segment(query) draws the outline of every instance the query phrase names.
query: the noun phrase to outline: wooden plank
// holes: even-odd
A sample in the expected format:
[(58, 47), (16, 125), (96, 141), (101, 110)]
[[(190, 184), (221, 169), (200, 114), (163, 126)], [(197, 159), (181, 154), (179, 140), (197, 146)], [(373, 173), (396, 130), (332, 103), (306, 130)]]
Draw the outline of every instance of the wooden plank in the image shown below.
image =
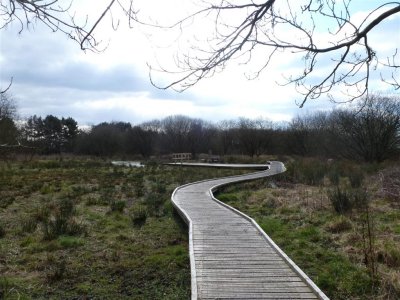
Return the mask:
[[(223, 274), (221, 276), (221, 272), (219, 270), (218, 274), (209, 274), (205, 273), (198, 274), (199, 282), (204, 283), (208, 282), (217, 283), (244, 283), (248, 282), (252, 283), (257, 282), (266, 283), (270, 283), (276, 285), (296, 283), (302, 286), (306, 285), (302, 280), (293, 274), (292, 273), (292, 277), (285, 275), (278, 276), (272, 272), (268, 273), (268, 272), (259, 273), (255, 272), (255, 273), (251, 275), (249, 274), (246, 276), (242, 274), (233, 273)], [(271, 276), (273, 278), (267, 278)]]

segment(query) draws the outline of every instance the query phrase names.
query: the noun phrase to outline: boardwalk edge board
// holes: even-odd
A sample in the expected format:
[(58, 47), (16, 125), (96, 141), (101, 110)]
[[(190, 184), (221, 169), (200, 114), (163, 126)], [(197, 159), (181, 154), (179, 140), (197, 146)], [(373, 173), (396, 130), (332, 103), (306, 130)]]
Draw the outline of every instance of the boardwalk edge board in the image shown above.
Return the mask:
[(192, 300), (197, 300), (197, 288), (196, 269), (195, 258), (194, 254), (193, 233), (193, 225), (190, 218), (186, 212), (186, 211), (182, 209), (175, 203), (174, 198), (175, 193), (181, 188), (191, 184), (186, 184), (175, 189), (171, 197), (172, 203), (175, 208), (188, 226), (189, 228), (189, 254), (190, 258), (191, 280), (191, 296)]
[[(326, 300), (330, 300), (307, 275), (295, 264), (263, 230), (255, 220), (245, 214), (221, 201), (214, 197), (213, 192), (217, 191), (221, 187), (241, 182), (259, 179), (269, 176), (275, 175), (286, 171), (284, 164), (278, 161), (282, 166), (282, 171), (274, 174), (268, 174), (267, 171), (271, 168), (267, 165), (265, 165), (266, 169), (262, 171), (251, 173), (253, 175), (265, 173), (264, 177), (248, 178), (238, 179), (238, 178), (247, 176), (250, 174), (232, 176), (203, 180), (186, 184), (176, 188), (172, 194), (171, 199), (173, 205), (188, 226), (189, 228), (189, 250), (191, 274), (191, 300), (198, 300), (197, 278), (194, 248), (193, 227), (192, 221), (187, 212), (176, 203), (175, 202), (174, 197), (178, 190), (188, 186), (204, 182), (221, 179), (232, 178), (234, 181), (215, 185), (211, 187), (208, 192), (209, 192), (211, 199), (220, 205), (225, 207), (241, 217), (249, 221), (252, 225), (275, 250), (277, 253), (300, 278), (308, 286), (309, 286), (319, 299)], [(190, 166), (190, 164), (179, 164), (182, 166)]]

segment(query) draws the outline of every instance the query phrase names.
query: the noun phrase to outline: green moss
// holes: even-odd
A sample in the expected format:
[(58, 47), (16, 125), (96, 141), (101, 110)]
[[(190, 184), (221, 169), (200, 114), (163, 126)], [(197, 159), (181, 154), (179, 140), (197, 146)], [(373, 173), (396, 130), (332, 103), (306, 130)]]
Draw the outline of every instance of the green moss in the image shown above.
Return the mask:
[(60, 236), (59, 238), (58, 236), (58, 241), (61, 247), (66, 248), (75, 248), (80, 246), (84, 244), (84, 242), (82, 238), (80, 238), (72, 236)]
[(76, 290), (79, 294), (83, 294), (85, 295), (89, 294), (92, 289), (92, 285), (93, 286), (90, 282), (84, 282), (76, 285)]
[(239, 199), (237, 195), (233, 193), (229, 193), (225, 194), (222, 194), (218, 195), (217, 199), (221, 201), (229, 204), (230, 203), (234, 203), (238, 201)]

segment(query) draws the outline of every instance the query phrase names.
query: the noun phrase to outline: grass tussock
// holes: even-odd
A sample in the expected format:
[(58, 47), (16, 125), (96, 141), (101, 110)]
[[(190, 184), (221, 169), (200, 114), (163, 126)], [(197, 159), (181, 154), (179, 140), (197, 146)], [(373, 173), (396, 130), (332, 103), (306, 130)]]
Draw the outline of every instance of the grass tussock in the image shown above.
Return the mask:
[(379, 179), (381, 184), (379, 193), (383, 197), (389, 200), (398, 207), (400, 206), (400, 166), (395, 166), (382, 171), (379, 174)]

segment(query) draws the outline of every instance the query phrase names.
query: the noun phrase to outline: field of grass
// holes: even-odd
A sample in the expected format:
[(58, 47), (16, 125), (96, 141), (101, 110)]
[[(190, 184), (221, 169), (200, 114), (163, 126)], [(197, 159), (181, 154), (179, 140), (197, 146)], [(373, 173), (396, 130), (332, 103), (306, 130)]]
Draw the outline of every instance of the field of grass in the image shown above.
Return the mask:
[(316, 160), (289, 161), (287, 173), (272, 178), (226, 187), (217, 194), (217, 198), (254, 218), (264, 230), (306, 273), (331, 299), (400, 299), (400, 165), (391, 162), (389, 168), (382, 165), (363, 165), (347, 162), (323, 162)]
[(239, 171), (181, 168), (151, 164), (144, 168), (115, 167), (105, 161), (91, 160), (37, 160), (29, 162), (0, 163), (0, 299), (7, 299), (150, 299), (190, 299), (190, 276), (186, 226), (173, 210), (170, 199), (172, 191), (179, 185), (201, 179), (237, 174)]

